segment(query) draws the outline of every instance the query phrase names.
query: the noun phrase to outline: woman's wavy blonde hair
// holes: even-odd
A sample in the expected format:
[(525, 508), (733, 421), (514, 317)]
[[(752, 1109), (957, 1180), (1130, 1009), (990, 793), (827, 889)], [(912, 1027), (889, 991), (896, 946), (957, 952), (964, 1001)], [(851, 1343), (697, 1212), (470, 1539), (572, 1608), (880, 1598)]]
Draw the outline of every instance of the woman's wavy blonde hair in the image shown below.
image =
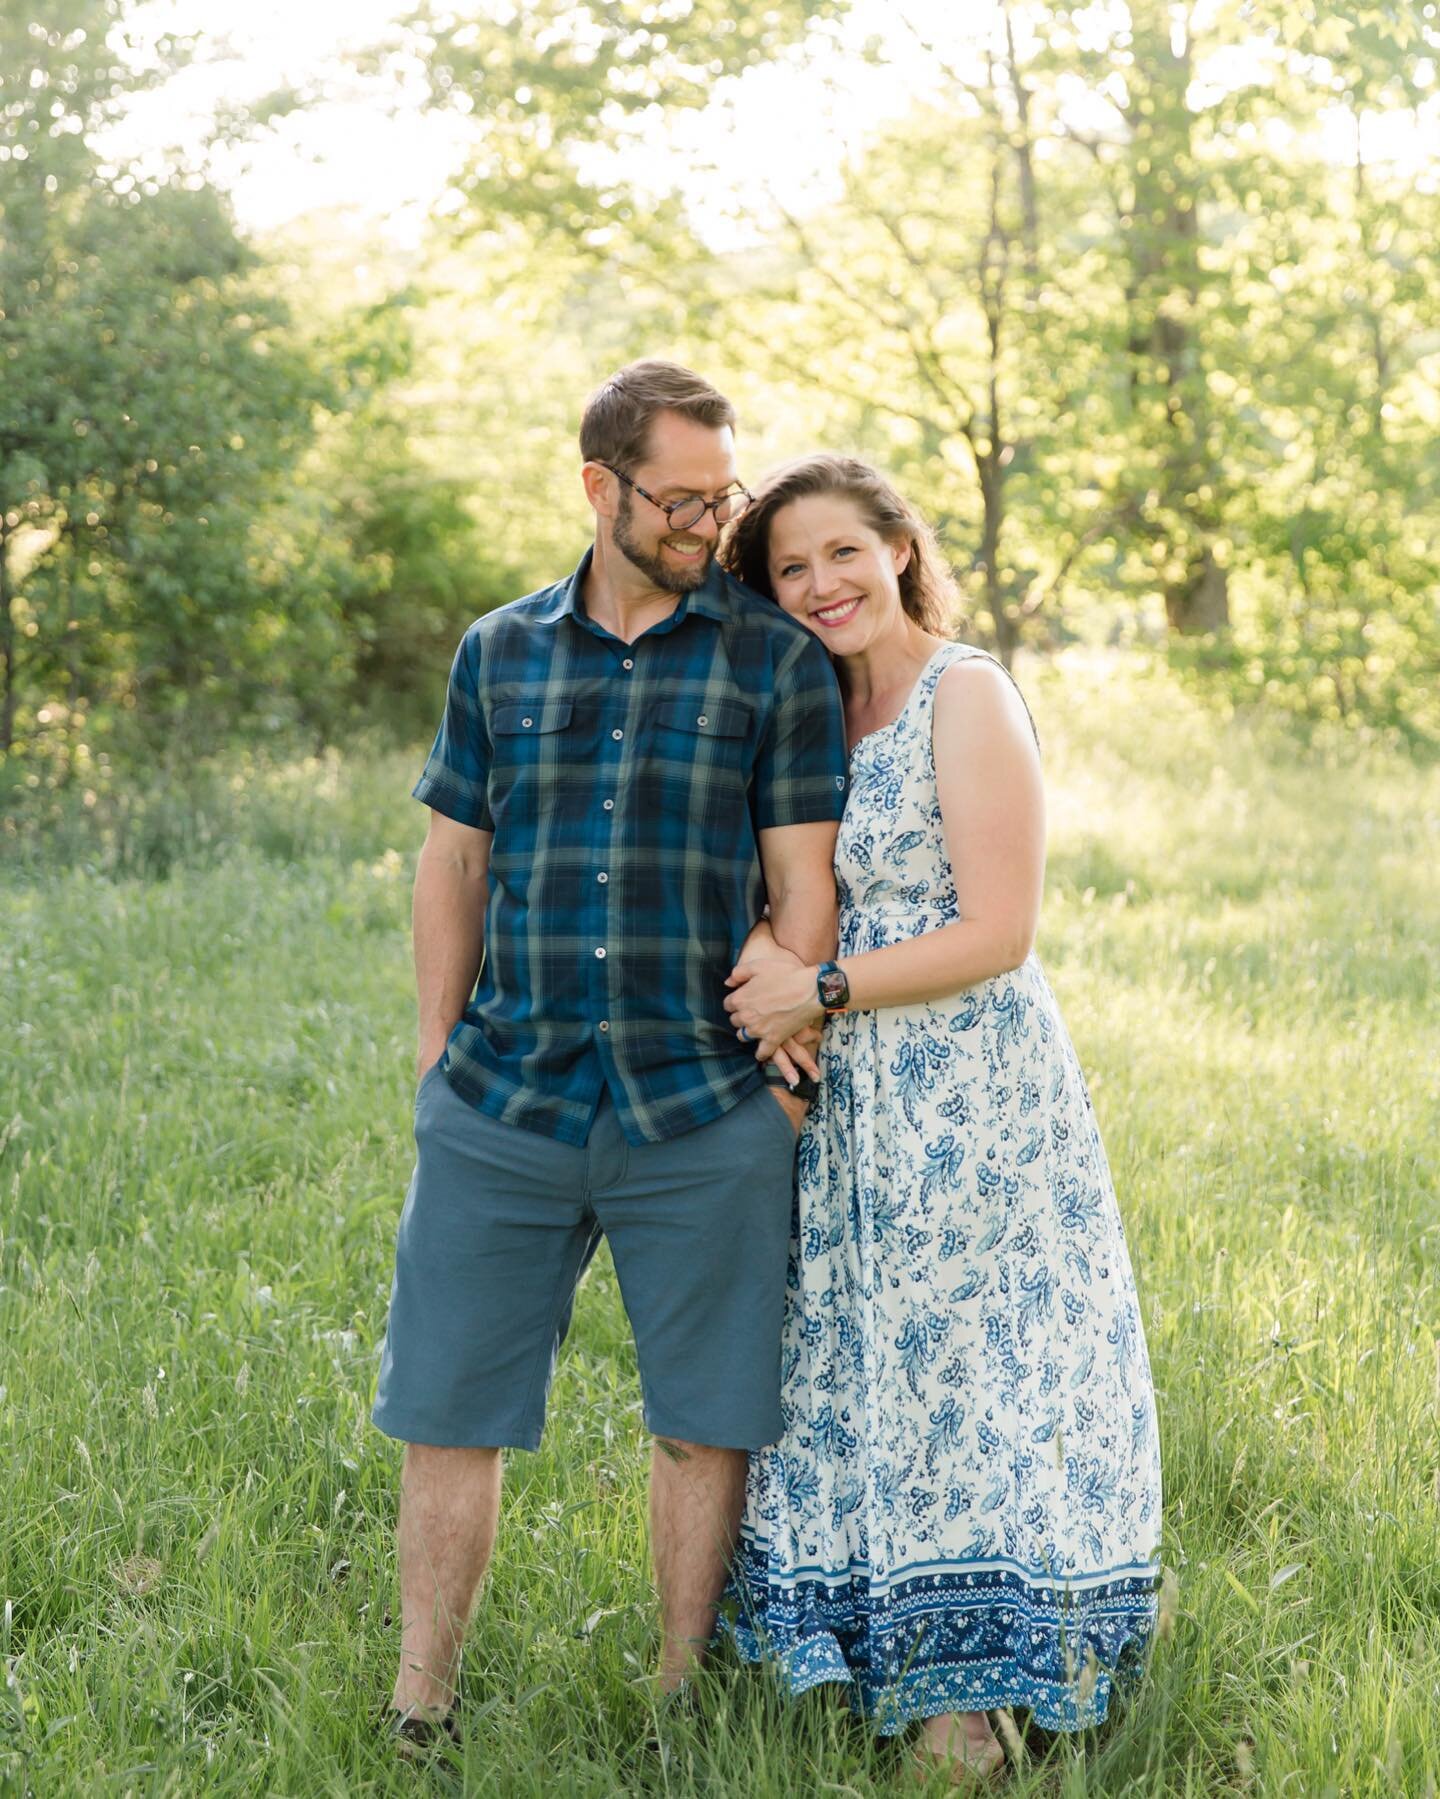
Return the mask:
[(959, 601), (956, 586), (932, 528), (875, 468), (857, 459), (828, 453), (816, 453), (778, 467), (764, 477), (745, 512), (729, 531), (720, 552), (720, 562), (733, 575), (759, 593), (774, 600), (768, 565), (769, 534), (775, 514), (783, 507), (806, 496), (830, 495), (852, 501), (869, 527), (891, 545), (908, 544), (911, 556), (898, 577), (902, 607), (925, 630), (944, 636), (952, 634)]

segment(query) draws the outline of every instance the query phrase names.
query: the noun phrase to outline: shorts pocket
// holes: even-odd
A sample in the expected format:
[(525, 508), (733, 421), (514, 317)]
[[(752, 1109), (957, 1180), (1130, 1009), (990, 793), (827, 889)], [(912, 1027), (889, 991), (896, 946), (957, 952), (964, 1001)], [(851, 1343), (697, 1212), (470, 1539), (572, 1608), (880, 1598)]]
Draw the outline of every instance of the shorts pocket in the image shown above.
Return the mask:
[(803, 1118), (799, 1127), (793, 1122), (778, 1098), (777, 1091), (768, 1082), (758, 1097), (764, 1101), (766, 1106), (783, 1129), (791, 1147), (797, 1143), (803, 1123)]

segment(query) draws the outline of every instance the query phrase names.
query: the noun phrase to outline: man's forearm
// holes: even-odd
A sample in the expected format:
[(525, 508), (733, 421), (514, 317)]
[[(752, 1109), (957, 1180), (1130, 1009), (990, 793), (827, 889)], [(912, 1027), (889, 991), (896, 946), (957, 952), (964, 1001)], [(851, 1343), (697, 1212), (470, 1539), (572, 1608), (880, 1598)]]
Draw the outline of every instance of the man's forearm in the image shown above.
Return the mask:
[(834, 882), (830, 880), (789, 886), (771, 896), (769, 924), (775, 941), (781, 948), (791, 951), (806, 965), (832, 959), (837, 948), (838, 916)]
[(473, 875), (456, 861), (427, 848), (422, 851), (417, 866), (412, 915), (419, 1027), (419, 1053), (423, 1063), (435, 1061), (473, 991), (481, 963), (488, 887), (486, 874)]

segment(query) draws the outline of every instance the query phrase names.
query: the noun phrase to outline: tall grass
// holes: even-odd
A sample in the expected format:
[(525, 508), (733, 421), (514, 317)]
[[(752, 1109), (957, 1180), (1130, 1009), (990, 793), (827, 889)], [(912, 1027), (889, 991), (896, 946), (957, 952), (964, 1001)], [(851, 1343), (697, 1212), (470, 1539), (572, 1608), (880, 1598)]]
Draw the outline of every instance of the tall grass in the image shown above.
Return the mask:
[[(406, 797), (418, 758), (373, 750), (214, 777), (208, 792), (134, 796), (123, 838), (77, 819), (9, 857), (0, 892), (0, 1591), (0, 1793), (341, 1795), (415, 1791), (371, 1728), (392, 1674), (395, 1450), (366, 1420), (407, 1168), (412, 1038), (407, 883), (424, 816)], [(1440, 1022), (1440, 775), (1378, 750), (1306, 748), (1257, 724), (1219, 727), (1163, 676), (1097, 660), (1035, 682), (1051, 795), (1052, 860), (1041, 948), (1089, 1075), (1127, 1217), (1159, 1394), (1166, 1474), (1166, 1561), (1178, 1574), (1178, 1609), (1137, 1698), (1097, 1737), (1030, 1745), (1016, 1794), (1433, 1793), (1440, 1782)], [(720, 1665), (705, 1682), (701, 1718), (667, 1728), (664, 1757), (646, 1756), (655, 1629), (644, 1536), (645, 1441), (627, 1332), (607, 1263), (583, 1293), (540, 1454), (511, 1458), (497, 1561), (465, 1661), (465, 1752), (417, 1784), (473, 1793), (869, 1794), (914, 1790), (895, 1744), (877, 1743), (820, 1695), (787, 1708), (764, 1674)]]

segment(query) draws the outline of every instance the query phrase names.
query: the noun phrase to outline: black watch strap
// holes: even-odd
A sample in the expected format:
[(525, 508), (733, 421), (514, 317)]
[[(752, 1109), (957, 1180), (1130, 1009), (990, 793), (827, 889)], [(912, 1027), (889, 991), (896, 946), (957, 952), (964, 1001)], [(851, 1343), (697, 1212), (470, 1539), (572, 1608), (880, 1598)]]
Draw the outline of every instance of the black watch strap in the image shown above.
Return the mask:
[(763, 1073), (766, 1084), (812, 1103), (819, 1095), (819, 1083), (812, 1077), (802, 1072), (793, 1086), (786, 1081), (780, 1069), (771, 1061), (764, 1065)]

